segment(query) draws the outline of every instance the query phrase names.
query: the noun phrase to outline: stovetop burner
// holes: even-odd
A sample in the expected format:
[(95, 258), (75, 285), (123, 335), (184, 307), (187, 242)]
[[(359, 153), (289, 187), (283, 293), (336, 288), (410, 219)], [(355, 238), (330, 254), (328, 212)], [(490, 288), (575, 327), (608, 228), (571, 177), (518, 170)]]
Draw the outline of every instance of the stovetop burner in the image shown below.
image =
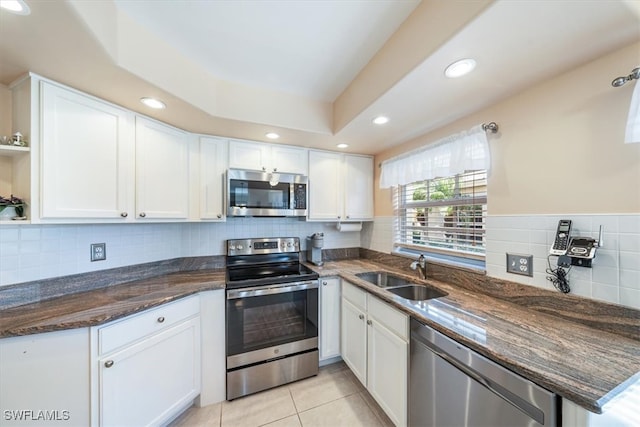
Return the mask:
[(262, 238), (258, 239), (235, 239), (227, 241), (227, 261), (226, 288), (236, 288), (314, 280), (318, 278), (318, 274), (299, 262), (300, 247), (298, 238)]

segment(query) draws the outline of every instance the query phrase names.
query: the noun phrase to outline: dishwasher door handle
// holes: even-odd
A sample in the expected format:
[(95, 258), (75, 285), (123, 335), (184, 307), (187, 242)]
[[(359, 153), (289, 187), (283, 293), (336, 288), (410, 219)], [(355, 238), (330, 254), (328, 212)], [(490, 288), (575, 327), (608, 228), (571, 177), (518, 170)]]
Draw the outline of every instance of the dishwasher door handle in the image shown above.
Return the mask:
[(536, 406), (531, 404), (508, 390), (479, 374), (469, 367), (459, 361), (419, 334), (412, 332), (412, 338), (421, 344), (463, 373), (474, 380), (482, 386), (527, 415), (542, 425), (544, 425), (544, 412)]

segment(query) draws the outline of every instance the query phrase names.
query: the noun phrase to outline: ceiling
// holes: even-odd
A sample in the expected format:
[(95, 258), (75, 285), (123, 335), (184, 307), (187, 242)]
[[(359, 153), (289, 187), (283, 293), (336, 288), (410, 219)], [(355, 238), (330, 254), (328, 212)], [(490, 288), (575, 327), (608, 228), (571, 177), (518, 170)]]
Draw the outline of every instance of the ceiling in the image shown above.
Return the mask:
[[(265, 133), (272, 130), (280, 134), (279, 143), (331, 149), (341, 142), (349, 144), (348, 152), (375, 154), (479, 110), (540, 81), (640, 40), (640, 1), (493, 1), (453, 2), (441, 0), (285, 1), (276, 0), (216, 1), (69, 0), (65, 1), (26, 0), (32, 13), (24, 17), (0, 11), (0, 84), (8, 85), (28, 70), (187, 130), (196, 132), (265, 141)], [(474, 57), (478, 64), (473, 74), (457, 79), (444, 78), (443, 67), (462, 57)], [(144, 96), (158, 96), (169, 105), (164, 111), (149, 111), (137, 101)], [(371, 119), (380, 113), (391, 117), (386, 126), (372, 126)], [(623, 75), (640, 63), (640, 53), (630, 60), (630, 70), (619, 70)], [(616, 76), (602, 76), (605, 82)]]

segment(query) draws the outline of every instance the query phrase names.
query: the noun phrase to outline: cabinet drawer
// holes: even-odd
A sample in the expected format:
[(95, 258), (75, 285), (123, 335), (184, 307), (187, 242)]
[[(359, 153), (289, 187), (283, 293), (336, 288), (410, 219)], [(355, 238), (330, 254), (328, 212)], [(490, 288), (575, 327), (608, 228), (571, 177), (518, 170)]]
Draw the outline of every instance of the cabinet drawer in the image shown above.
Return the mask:
[(133, 315), (106, 326), (99, 328), (98, 332), (99, 348), (99, 354), (105, 354), (125, 345), (143, 338), (148, 335), (158, 332), (192, 316), (199, 314), (200, 305), (198, 296), (196, 295), (157, 307), (143, 312), (139, 314)]
[(404, 340), (409, 340), (409, 316), (394, 308), (379, 299), (372, 296), (373, 295), (368, 295), (368, 315), (378, 321), (388, 329), (396, 334)]
[(354, 285), (346, 281), (343, 281), (342, 292), (343, 297), (345, 298), (362, 310), (366, 311), (366, 306), (367, 292), (360, 289)]

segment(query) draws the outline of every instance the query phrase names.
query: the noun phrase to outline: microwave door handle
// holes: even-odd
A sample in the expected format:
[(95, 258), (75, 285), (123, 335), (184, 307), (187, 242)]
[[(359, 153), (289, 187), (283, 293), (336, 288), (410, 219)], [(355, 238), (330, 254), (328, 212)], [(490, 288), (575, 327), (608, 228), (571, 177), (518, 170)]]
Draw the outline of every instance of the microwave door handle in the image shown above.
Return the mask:
[(249, 288), (233, 289), (227, 290), (227, 300), (260, 296), (271, 295), (319, 288), (317, 281), (313, 281), (311, 282), (306, 282), (281, 285), (257, 288)]

